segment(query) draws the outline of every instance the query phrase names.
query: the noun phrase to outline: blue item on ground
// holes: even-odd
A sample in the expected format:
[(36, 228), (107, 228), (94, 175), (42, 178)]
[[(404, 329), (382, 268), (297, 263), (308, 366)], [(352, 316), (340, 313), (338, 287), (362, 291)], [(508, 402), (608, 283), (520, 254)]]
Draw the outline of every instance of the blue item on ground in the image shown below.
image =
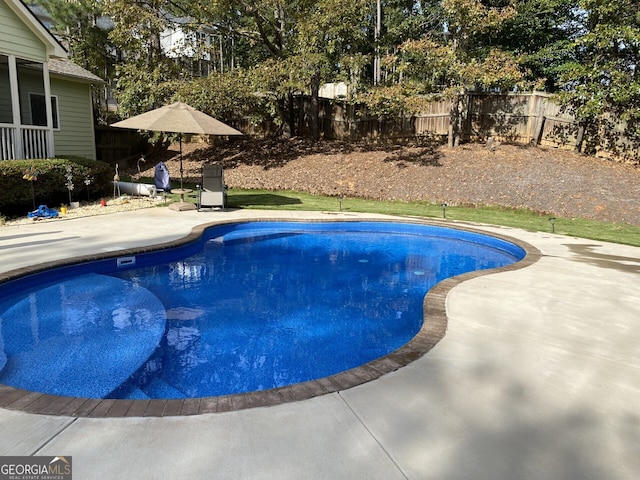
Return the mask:
[(59, 216), (58, 211), (49, 208), (45, 205), (40, 205), (37, 209), (33, 211), (28, 213), (28, 218), (54, 218)]
[(158, 190), (169, 191), (171, 190), (170, 181), (170, 177), (169, 172), (166, 166), (163, 162), (159, 162), (155, 167), (155, 185)]

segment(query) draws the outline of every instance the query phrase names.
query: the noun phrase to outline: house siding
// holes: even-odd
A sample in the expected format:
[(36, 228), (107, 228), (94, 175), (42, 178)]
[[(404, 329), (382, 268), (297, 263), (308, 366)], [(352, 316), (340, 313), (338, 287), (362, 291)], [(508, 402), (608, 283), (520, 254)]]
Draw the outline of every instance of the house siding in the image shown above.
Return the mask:
[(0, 0), (0, 53), (15, 55), (18, 57), (43, 63), (47, 61), (46, 50), (45, 46), (42, 42), (7, 5), (5, 2)]
[(94, 121), (92, 116), (91, 93), (91, 85), (67, 81), (63, 79), (51, 77), (51, 94), (58, 97), (59, 130), (54, 131), (55, 156), (78, 156), (94, 160), (96, 159), (94, 133)]
[[(96, 160), (94, 133), (91, 83), (101, 83), (100, 79), (67, 60), (66, 52), (56, 40), (37, 20), (20, 0), (0, 0), (0, 109), (0, 130), (10, 141), (10, 147), (1, 151), (2, 158), (10, 159), (19, 156), (47, 155), (53, 153), (57, 156), (77, 156)], [(44, 125), (46, 118), (41, 100), (36, 103), (30, 102), (29, 93), (55, 97), (57, 125), (53, 129)], [(15, 64), (17, 68), (16, 74), (8, 68)], [(20, 112), (11, 112), (19, 104)], [(32, 109), (38, 113), (34, 117)], [(34, 121), (40, 125), (33, 125)]]

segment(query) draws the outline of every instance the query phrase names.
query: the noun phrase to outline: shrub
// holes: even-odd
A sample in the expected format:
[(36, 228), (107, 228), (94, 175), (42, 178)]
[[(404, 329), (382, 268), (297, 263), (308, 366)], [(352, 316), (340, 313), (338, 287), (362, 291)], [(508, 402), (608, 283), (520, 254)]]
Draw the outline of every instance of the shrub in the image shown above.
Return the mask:
[[(70, 193), (73, 201), (96, 200), (109, 194), (112, 188), (111, 182), (113, 175), (109, 164), (102, 162), (73, 157), (64, 158), (0, 161), (0, 179), (2, 187), (0, 191), (0, 211), (4, 214), (10, 216), (24, 216), (35, 207), (42, 205), (56, 207), (62, 204), (68, 204)], [(28, 180), (30, 174), (35, 174), (36, 180)], [(88, 189), (85, 180), (91, 179)], [(70, 192), (68, 186), (73, 184), (73, 188)]]

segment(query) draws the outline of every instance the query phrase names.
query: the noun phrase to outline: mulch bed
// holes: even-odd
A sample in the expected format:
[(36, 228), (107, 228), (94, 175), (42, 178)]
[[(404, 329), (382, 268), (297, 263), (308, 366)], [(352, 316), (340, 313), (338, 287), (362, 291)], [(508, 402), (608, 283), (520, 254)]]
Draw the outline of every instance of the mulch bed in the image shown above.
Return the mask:
[[(294, 138), (289, 140), (257, 139), (236, 139), (216, 145), (201, 143), (183, 143), (183, 165), (185, 181), (198, 183), (202, 163), (223, 161), (225, 170), (225, 180), (229, 188), (302, 191), (307, 193), (389, 200), (445, 202), (451, 205), (493, 205), (528, 208), (541, 213), (571, 218), (576, 217), (640, 225), (640, 169), (637, 165), (587, 156), (553, 148), (501, 144), (491, 149), (482, 144), (466, 144), (454, 149), (440, 146), (377, 146), (328, 141), (315, 142)], [(168, 150), (147, 157), (145, 176), (153, 176), (153, 166), (159, 161), (165, 161), (173, 180), (179, 178), (178, 146), (173, 144)]]

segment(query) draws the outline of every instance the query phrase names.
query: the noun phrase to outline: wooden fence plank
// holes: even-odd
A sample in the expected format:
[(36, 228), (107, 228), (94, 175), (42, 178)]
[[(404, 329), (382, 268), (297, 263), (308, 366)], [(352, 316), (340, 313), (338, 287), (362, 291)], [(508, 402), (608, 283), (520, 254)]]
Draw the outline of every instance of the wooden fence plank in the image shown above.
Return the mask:
[[(568, 148), (575, 148), (578, 140), (578, 127), (573, 116), (563, 111), (561, 106), (554, 101), (553, 95), (541, 92), (503, 94), (471, 93), (463, 103), (467, 106), (463, 123), (462, 139), (482, 142), (491, 136), (496, 140)], [(450, 102), (440, 99), (429, 103), (424, 111), (413, 116), (392, 120), (367, 117), (363, 106), (355, 106), (340, 100), (320, 99), (328, 104), (320, 109), (325, 112), (323, 122), (325, 138), (353, 141), (369, 140), (373, 141), (396, 140), (419, 140), (426, 137), (446, 137), (449, 131), (450, 117)], [(621, 127), (616, 130), (618, 138), (616, 147), (628, 156), (638, 156), (639, 148), (629, 139), (624, 138)]]

